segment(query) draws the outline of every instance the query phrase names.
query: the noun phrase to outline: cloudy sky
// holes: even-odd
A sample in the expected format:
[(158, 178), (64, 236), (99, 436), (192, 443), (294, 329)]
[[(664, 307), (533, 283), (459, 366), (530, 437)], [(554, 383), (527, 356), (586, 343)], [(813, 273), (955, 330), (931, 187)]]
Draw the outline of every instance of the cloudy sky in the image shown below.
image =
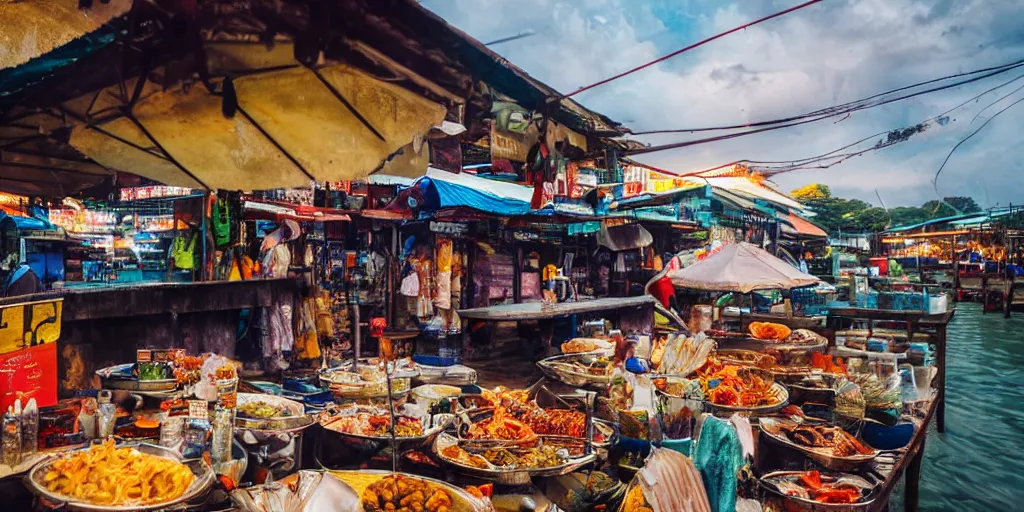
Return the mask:
[[(636, 131), (711, 126), (774, 119), (836, 105), (925, 80), (1024, 59), (1024, 2), (1017, 0), (828, 0), (716, 41), (641, 72), (578, 95), (577, 100)], [(422, 4), (473, 36), (485, 42), (532, 30), (533, 36), (491, 47), (536, 77), (563, 92), (569, 92), (675, 50), (696, 41), (797, 4), (802, 0), (422, 0)], [(815, 181), (829, 185), (834, 194), (877, 202), (876, 192), (888, 207), (919, 204), (942, 195), (971, 195), (983, 206), (1024, 202), (1024, 103), (1003, 112), (955, 153), (938, 179), (938, 195), (931, 181), (950, 149), (998, 110), (1024, 96), (1023, 90), (986, 109), (993, 102), (1024, 84), (1022, 80), (1009, 84), (950, 114), (950, 120), (900, 145), (852, 159), (826, 170), (802, 170), (778, 176), (773, 181), (785, 191)], [(826, 153), (878, 132), (912, 125), (936, 115), (988, 89), (1024, 75), (1024, 67), (972, 84), (829, 120), (742, 138), (645, 155), (637, 160), (676, 171), (694, 171), (737, 160), (787, 161)], [(680, 141), (696, 136), (676, 134), (636, 137), (651, 145)]]

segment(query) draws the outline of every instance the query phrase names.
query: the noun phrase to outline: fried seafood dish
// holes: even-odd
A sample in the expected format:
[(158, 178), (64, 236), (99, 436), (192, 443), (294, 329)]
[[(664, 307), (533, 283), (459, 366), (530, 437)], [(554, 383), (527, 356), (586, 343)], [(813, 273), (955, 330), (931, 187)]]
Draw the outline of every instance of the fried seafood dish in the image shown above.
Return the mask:
[(764, 483), (783, 495), (804, 500), (827, 504), (855, 504), (863, 502), (874, 486), (861, 478), (853, 475), (839, 474), (823, 474), (816, 471), (784, 472), (780, 474), (765, 476)]
[(363, 492), (361, 498), (363, 507), (366, 512), (382, 512), (386, 511), (409, 512), (448, 512), (452, 510), (453, 504), (451, 495), (440, 487), (423, 480), (400, 475), (384, 477), (368, 486)]
[(725, 365), (712, 355), (697, 373), (704, 394), (710, 402), (716, 405), (738, 407), (754, 407), (769, 406), (779, 404), (781, 399), (776, 393), (773, 380), (763, 372), (756, 369), (726, 364)]
[(751, 335), (755, 338), (763, 340), (778, 341), (782, 341), (789, 337), (792, 332), (790, 328), (781, 324), (769, 322), (751, 322), (748, 328)]
[(802, 424), (786, 420), (779, 421), (762, 421), (762, 428), (768, 432), (777, 436), (784, 437), (795, 444), (809, 448), (815, 451), (837, 457), (849, 457), (859, 455), (874, 455), (876, 451), (864, 444), (854, 436), (837, 426)]
[[(375, 413), (364, 411), (349, 415), (340, 415), (322, 418), (321, 424), (324, 428), (342, 433), (374, 437), (388, 436), (391, 424), (391, 418), (389, 413)], [(397, 416), (397, 421), (395, 427), (395, 436), (401, 438), (417, 437), (423, 435), (424, 431), (421, 419), (404, 416)]]

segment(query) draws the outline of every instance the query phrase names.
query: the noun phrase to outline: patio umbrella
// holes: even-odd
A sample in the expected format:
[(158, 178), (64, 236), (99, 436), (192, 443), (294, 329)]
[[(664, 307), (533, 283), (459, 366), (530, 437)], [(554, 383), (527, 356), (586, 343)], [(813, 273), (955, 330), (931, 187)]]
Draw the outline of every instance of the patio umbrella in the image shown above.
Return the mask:
[(757, 290), (781, 289), (788, 290), (817, 283), (819, 278), (802, 272), (766, 251), (746, 242), (740, 242), (727, 245), (718, 252), (688, 267), (669, 272), (668, 276), (676, 288), (723, 292), (748, 293)]

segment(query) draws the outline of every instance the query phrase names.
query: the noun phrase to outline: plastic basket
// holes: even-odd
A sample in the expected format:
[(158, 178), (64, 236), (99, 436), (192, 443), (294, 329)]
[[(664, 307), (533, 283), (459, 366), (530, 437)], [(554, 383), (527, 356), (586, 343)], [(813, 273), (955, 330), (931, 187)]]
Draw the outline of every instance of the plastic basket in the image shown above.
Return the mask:
[(413, 356), (413, 360), (418, 364), (430, 367), (452, 367), (462, 364), (462, 356), (448, 357), (443, 357), (439, 355), (423, 355), (417, 354)]

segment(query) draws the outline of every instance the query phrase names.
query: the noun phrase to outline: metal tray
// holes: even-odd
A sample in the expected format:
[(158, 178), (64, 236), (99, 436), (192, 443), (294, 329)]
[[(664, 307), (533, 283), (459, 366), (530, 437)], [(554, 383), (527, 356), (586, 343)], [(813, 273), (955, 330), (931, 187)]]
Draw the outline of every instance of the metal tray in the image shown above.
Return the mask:
[(117, 447), (130, 447), (151, 455), (176, 460), (190, 468), (195, 476), (193, 483), (182, 495), (175, 499), (153, 504), (113, 506), (92, 504), (49, 491), (42, 483), (43, 479), (53, 463), (68, 454), (87, 449), (88, 447), (67, 451), (41, 461), (32, 468), (24, 479), (26, 487), (35, 494), (68, 510), (85, 511), (147, 511), (164, 509), (182, 503), (198, 499), (208, 491), (214, 482), (215, 477), (213, 469), (205, 462), (199, 459), (184, 460), (179, 453), (167, 448), (147, 443), (133, 443), (123, 443)]
[(836, 504), (822, 503), (793, 496), (785, 495), (768, 482), (769, 479), (804, 473), (803, 471), (777, 471), (766, 474), (759, 480), (759, 484), (770, 494), (794, 505), (796, 509), (811, 512), (859, 512), (867, 509), (873, 505), (878, 496), (879, 488), (877, 484), (863, 501), (852, 504)]
[(754, 407), (732, 406), (728, 406), (715, 404), (706, 399), (703, 403), (709, 411), (719, 413), (732, 413), (739, 412), (753, 414), (767, 414), (783, 409), (789, 402), (789, 397), (788, 390), (781, 384), (776, 382), (771, 386), (775, 391), (776, 396), (781, 399), (775, 404)]
[(291, 432), (309, 427), (313, 423), (313, 419), (305, 413), (304, 405), (280, 396), (251, 393), (237, 393), (237, 403), (239, 407), (248, 403), (262, 401), (290, 411), (291, 415), (267, 418), (254, 418), (242, 417), (236, 412), (234, 424), (235, 428), (245, 430)]
[[(449, 414), (434, 415), (434, 424), (421, 435), (412, 437), (395, 437), (395, 442), (400, 452), (411, 449), (426, 448), (432, 445), (436, 437), (444, 431), (455, 419), (455, 415)], [(335, 416), (326, 412), (321, 414), (318, 421), (325, 432), (363, 444), (369, 449), (378, 449), (387, 446), (391, 441), (391, 437), (387, 435), (383, 436), (375, 436), (343, 432), (332, 429), (324, 425), (327, 420)]]
[[(355, 400), (381, 398), (388, 398), (386, 378), (382, 377), (378, 380), (370, 381), (363, 380), (359, 375), (350, 371), (351, 364), (322, 370), (319, 373), (319, 378), (322, 384), (328, 387), (329, 391), (336, 397), (348, 400)], [(392, 398), (399, 398), (409, 393), (411, 389), (411, 380), (420, 374), (416, 372), (399, 370), (393, 374), (391, 380), (392, 384), (391, 391)]]
[(582, 467), (595, 462), (598, 458), (596, 453), (570, 459), (561, 465), (545, 468), (520, 469), (516, 468), (479, 468), (462, 464), (443, 455), (441, 445), (448, 446), (453, 443), (458, 443), (458, 439), (448, 434), (443, 434), (434, 441), (433, 450), (436, 456), (442, 461), (451, 466), (459, 473), (466, 476), (494, 482), (504, 485), (522, 485), (529, 484), (535, 478), (562, 476), (576, 471)]
[(141, 381), (130, 375), (133, 363), (126, 363), (103, 368), (98, 370), (94, 373), (100, 378), (102, 389), (115, 389), (145, 392), (158, 392), (171, 391), (177, 388), (177, 383), (175, 379), (166, 379)]
[[(435, 479), (407, 473), (400, 472), (396, 474), (404, 477), (425, 481), (446, 491), (452, 497), (452, 505), (451, 512), (491, 512), (495, 509), (490, 503), (477, 499), (464, 490), (446, 482)], [(361, 496), (364, 490), (372, 483), (382, 478), (395, 474), (389, 471), (381, 470), (328, 470), (327, 473), (337, 478), (351, 487)]]
[(574, 387), (584, 387), (594, 389), (605, 389), (612, 383), (611, 371), (606, 375), (595, 375), (572, 370), (565, 366), (576, 361), (583, 361), (601, 356), (601, 353), (582, 353), (580, 354), (565, 354), (550, 357), (537, 362), (538, 367), (548, 377)]
[(795, 443), (782, 435), (773, 433), (762, 427), (761, 432), (768, 440), (776, 444), (799, 452), (828, 469), (836, 471), (850, 471), (855, 470), (875, 460), (879, 453), (876, 449), (874, 454), (866, 455), (855, 455), (843, 457), (833, 455), (829, 453), (825, 453), (814, 448)]

